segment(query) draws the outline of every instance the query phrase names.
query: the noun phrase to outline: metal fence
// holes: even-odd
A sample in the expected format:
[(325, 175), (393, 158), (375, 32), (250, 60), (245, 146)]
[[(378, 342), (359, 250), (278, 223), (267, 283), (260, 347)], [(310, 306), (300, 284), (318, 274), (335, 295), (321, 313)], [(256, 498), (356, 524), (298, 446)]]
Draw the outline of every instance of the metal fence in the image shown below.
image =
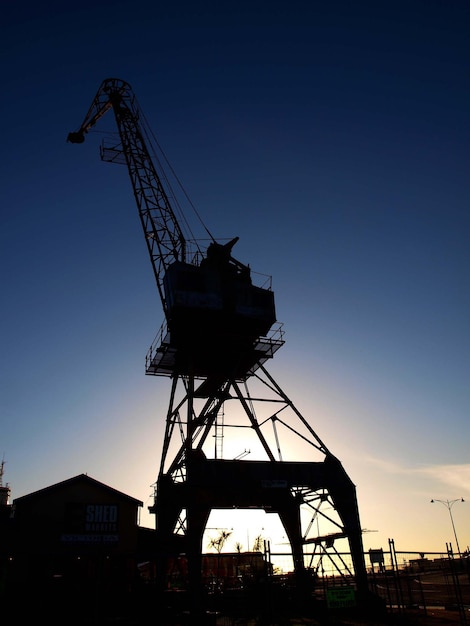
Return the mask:
[[(364, 555), (366, 564), (370, 591), (382, 600), (388, 612), (408, 613), (417, 610), (423, 612), (438, 609), (458, 611), (460, 624), (470, 624), (470, 557), (468, 553), (455, 555), (450, 546), (443, 553), (396, 551), (393, 539), (389, 541), (388, 550), (371, 550)], [(315, 594), (326, 601), (331, 589), (354, 588), (354, 577), (350, 575), (353, 568), (350, 553), (335, 553), (335, 559), (324, 558), (320, 561), (305, 564), (314, 571), (317, 582)], [(274, 553), (269, 556), (275, 564), (274, 574), (289, 571), (291, 555)]]

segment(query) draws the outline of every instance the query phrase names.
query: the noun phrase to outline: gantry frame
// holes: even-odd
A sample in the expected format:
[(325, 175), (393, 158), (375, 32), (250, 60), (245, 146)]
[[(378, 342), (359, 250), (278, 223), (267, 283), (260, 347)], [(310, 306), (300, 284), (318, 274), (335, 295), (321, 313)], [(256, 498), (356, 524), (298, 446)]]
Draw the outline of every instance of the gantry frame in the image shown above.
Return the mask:
[[(222, 509), (258, 509), (278, 514), (290, 543), (295, 574), (299, 586), (304, 586), (311, 573), (316, 571), (315, 554), (327, 555), (336, 565), (338, 572), (347, 571), (361, 594), (368, 590), (360, 521), (355, 487), (338, 458), (333, 455), (263, 364), (258, 363), (244, 380), (227, 377), (200, 380), (196, 377), (173, 375), (160, 468), (151, 510), (156, 516), (156, 526), (162, 558), (172, 556), (171, 551), (184, 551), (188, 559), (189, 587), (196, 596), (200, 596), (203, 537), (211, 511)], [(258, 443), (259, 460), (217, 458), (217, 447), (210, 445), (215, 437), (217, 421), (226, 404), (232, 404), (232, 422), (225, 417), (224, 428), (245, 428)], [(288, 460), (282, 451), (284, 436), (288, 437), (294, 450), (300, 442), (301, 448), (320, 460)], [(313, 520), (322, 517), (331, 531), (321, 536), (312, 532), (319, 529), (319, 525), (303, 524), (301, 517), (301, 507), (309, 509)], [(340, 538), (348, 541), (351, 556), (352, 571), (342, 562), (333, 544)], [(314, 554), (308, 552), (312, 542), (316, 547)], [(177, 394), (178, 387), (182, 387), (182, 395)], [(256, 386), (256, 396), (250, 389)], [(258, 405), (262, 407), (259, 416)]]

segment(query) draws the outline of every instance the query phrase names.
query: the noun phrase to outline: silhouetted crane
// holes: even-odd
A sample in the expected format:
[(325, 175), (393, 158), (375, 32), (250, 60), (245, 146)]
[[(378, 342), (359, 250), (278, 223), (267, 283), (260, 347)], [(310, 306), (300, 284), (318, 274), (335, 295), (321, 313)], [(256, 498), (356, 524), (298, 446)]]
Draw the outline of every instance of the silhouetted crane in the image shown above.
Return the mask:
[[(255, 508), (278, 514), (289, 539), (298, 580), (305, 582), (307, 569), (315, 570), (315, 559), (327, 553), (334, 562), (334, 541), (345, 538), (349, 543), (356, 583), (359, 592), (368, 589), (355, 488), (339, 461), (326, 447), (303, 416), (265, 368), (265, 364), (284, 343), (282, 327), (276, 320), (274, 298), (270, 285), (255, 286), (250, 268), (233, 257), (232, 250), (239, 237), (220, 244), (204, 226), (210, 242), (206, 248), (183, 234), (184, 215), (178, 221), (169, 198), (174, 202), (174, 193), (157, 155), (151, 156), (151, 136), (130, 85), (122, 80), (111, 78), (103, 81), (84, 120), (78, 130), (67, 135), (70, 143), (82, 143), (86, 135), (108, 111), (113, 110), (120, 139), (101, 147), (102, 160), (126, 163), (166, 319), (146, 358), (146, 374), (171, 377), (171, 387), (160, 466), (152, 511), (156, 517), (161, 585), (165, 584), (165, 557), (184, 552), (188, 555), (190, 589), (196, 607), (200, 592), (202, 539), (212, 509)], [(229, 429), (240, 446), (259, 456), (259, 460), (241, 460), (243, 455), (232, 454), (232, 460), (224, 459), (221, 443)], [(300, 512), (301, 506), (311, 511), (312, 521), (303, 530)], [(286, 433), (285, 441), (289, 459), (281, 448), (281, 431)], [(337, 572), (344, 572), (344, 562), (340, 559)], [(320, 532), (320, 523), (329, 528), (329, 532)], [(313, 545), (315, 549), (308, 556), (304, 551)], [(313, 452), (320, 457), (320, 461), (312, 461)], [(300, 461), (303, 452), (308, 460)]]

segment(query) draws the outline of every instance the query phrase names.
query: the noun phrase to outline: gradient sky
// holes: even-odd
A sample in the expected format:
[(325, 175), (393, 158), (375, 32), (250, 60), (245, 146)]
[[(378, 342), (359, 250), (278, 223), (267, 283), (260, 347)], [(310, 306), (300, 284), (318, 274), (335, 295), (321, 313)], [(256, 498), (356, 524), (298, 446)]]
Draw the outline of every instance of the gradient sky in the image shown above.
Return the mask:
[[(447, 509), (429, 500), (467, 498), (452, 509), (461, 550), (470, 544), (470, 392), (469, 118), (470, 4), (465, 0), (357, 1), (143, 2), (145, 1), (13, 2), (2, 5), (2, 229), (1, 421), (0, 448), (13, 499), (83, 473), (143, 501), (142, 524), (153, 525), (146, 511), (158, 471), (170, 381), (144, 375), (144, 358), (163, 316), (126, 170), (99, 162), (99, 137), (89, 137), (83, 147), (66, 144), (67, 133), (79, 126), (103, 78), (118, 77), (131, 83), (147, 119), (208, 228), (219, 238), (241, 237), (233, 254), (259, 272), (272, 275), (278, 319), (285, 324), (286, 342), (268, 368), (356, 484), (362, 527), (377, 532), (364, 534), (364, 549), (384, 547), (392, 537), (397, 550), (445, 552), (446, 542), (455, 542)], [(245, 544), (263, 528), (275, 547), (283, 539), (259, 513), (248, 522), (241, 519), (240, 543)]]

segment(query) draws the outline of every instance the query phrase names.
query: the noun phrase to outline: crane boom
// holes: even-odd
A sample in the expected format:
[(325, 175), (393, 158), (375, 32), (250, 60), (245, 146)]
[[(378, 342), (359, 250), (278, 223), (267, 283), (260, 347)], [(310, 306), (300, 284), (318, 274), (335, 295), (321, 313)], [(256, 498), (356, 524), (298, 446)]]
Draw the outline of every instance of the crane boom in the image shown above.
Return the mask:
[(160, 177), (151, 158), (140, 122), (141, 116), (135, 97), (129, 84), (120, 79), (110, 78), (103, 81), (81, 125), (77, 131), (69, 133), (67, 140), (72, 143), (83, 143), (86, 135), (109, 110), (113, 109), (119, 133), (120, 144), (102, 150), (103, 160), (118, 161), (124, 157), (129, 172), (143, 230), (165, 315), (167, 316), (168, 310), (163, 284), (164, 274), (173, 261), (186, 262), (186, 241), (172, 208)]

